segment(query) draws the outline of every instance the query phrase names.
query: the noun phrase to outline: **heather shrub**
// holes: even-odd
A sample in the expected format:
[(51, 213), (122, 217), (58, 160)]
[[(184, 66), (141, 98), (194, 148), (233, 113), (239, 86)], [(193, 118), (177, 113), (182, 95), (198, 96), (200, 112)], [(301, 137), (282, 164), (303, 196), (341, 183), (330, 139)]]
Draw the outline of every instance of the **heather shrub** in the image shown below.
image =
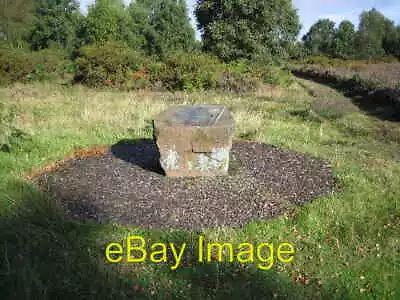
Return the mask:
[(100, 45), (90, 45), (81, 48), (75, 61), (76, 71), (75, 80), (83, 83), (89, 86), (96, 87), (104, 86), (125, 87), (130, 89), (135, 88), (142, 88), (148, 86), (149, 82), (147, 76), (147, 72), (145, 68), (146, 64), (146, 58), (141, 54), (122, 44), (113, 42)]
[(68, 68), (69, 63), (64, 52), (60, 50), (49, 49), (38, 51), (31, 51), (24, 49), (17, 49), (5, 46), (1, 46), (0, 49), (0, 84), (5, 85), (17, 82), (39, 81), (55, 79), (59, 77), (64, 73), (69, 71)]
[(246, 78), (246, 82), (255, 82), (258, 84), (254, 85), (252, 89), (256, 88), (256, 85), (262, 84), (269, 84), (283, 86), (288, 86), (293, 82), (293, 78), (291, 72), (270, 64), (262, 64), (255, 62), (243, 60), (233, 63), (229, 64), (229, 71), (234, 74), (241, 79)]
[(251, 70), (251, 65), (245, 60), (242, 60), (225, 65), (225, 69), (221, 76), (219, 83), (219, 88), (225, 91), (243, 93), (251, 91), (255, 89), (259, 86), (260, 82), (257, 78), (257, 74)]
[(153, 65), (152, 71), (156, 72), (151, 75), (153, 79), (161, 81), (165, 87), (171, 90), (185, 90), (189, 91), (198, 90), (214, 89), (218, 87), (218, 81), (223, 68), (223, 66), (216, 57), (203, 54), (185, 54), (181, 55), (177, 55), (166, 58), (163, 63)]
[(375, 57), (368, 60), (368, 62), (373, 64), (380, 63), (398, 63), (400, 60), (400, 59), (394, 56), (384, 56), (380, 57)]
[(260, 77), (259, 78), (262, 82), (262, 83), (275, 85), (280, 86), (288, 86), (292, 84), (293, 83), (293, 79), (292, 75), (290, 71), (279, 68), (279, 67), (270, 66), (268, 67), (263, 67), (259, 69), (258, 73)]

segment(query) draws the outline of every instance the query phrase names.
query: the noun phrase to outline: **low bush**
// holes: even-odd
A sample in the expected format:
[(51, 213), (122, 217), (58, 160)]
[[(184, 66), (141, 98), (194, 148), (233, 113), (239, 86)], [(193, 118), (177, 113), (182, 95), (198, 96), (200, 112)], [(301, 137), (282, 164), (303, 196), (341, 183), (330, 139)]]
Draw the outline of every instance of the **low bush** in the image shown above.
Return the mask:
[(394, 56), (385, 56), (381, 57), (375, 57), (368, 60), (368, 62), (372, 64), (383, 63), (398, 63), (400, 60), (400, 59)]
[(250, 74), (246, 73), (242, 73), (235, 71), (229, 70), (222, 73), (218, 84), (218, 88), (224, 91), (240, 93), (245, 93), (256, 89), (260, 84), (259, 80)]
[(71, 71), (69, 67), (71, 63), (67, 59), (65, 53), (60, 50), (56, 50), (48, 49), (34, 52), (24, 49), (15, 49), (8, 46), (2, 46), (0, 49), (0, 84), (5, 85), (17, 82), (41, 81), (54, 79), (59, 77), (63, 74)]
[(125, 87), (130, 89), (135, 88), (141, 88), (149, 85), (146, 68), (146, 58), (141, 54), (122, 44), (116, 43), (108, 43), (101, 45), (90, 45), (81, 48), (75, 61), (76, 71), (75, 80), (93, 87), (108, 86)]
[(219, 88), (225, 91), (237, 92), (241, 93), (250, 91), (256, 89), (261, 83), (256, 73), (252, 68), (251, 64), (245, 60), (240, 60), (242, 61), (233, 62), (229, 64), (225, 65), (224, 72), (222, 75), (219, 85)]
[[(218, 82), (223, 70), (223, 64), (215, 57), (203, 54), (185, 54), (181, 55), (167, 57), (164, 62), (157, 65), (153, 65), (151, 76), (154, 80), (161, 81), (165, 87), (171, 90), (183, 90), (190, 91), (199, 90), (214, 89), (218, 87)], [(155, 69), (154, 66), (158, 66)]]
[(268, 84), (282, 86), (286, 86), (290, 85), (293, 81), (293, 77), (290, 71), (277, 66), (275, 66), (268, 64), (262, 64), (254, 62), (248, 61), (240, 61), (229, 65), (230, 71), (236, 74), (243, 74), (256, 80), (261, 84)]

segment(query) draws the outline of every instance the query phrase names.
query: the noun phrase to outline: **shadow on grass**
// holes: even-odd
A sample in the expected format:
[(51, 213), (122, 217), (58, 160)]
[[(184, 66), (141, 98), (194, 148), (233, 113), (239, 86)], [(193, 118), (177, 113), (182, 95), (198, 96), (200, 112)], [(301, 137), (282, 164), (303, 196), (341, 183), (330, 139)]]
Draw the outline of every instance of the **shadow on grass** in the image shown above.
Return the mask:
[[(113, 239), (113, 234), (106, 230), (102, 225), (91, 223), (67, 222), (56, 206), (45, 194), (38, 192), (34, 186), (16, 179), (8, 182), (5, 187), (8, 197), (14, 199), (15, 204), (8, 214), (0, 218), (0, 290), (2, 299), (160, 299), (346, 299), (346, 290), (339, 290), (335, 287), (331, 290), (317, 290), (312, 286), (294, 285), (290, 279), (273, 271), (261, 271), (233, 263), (218, 263), (200, 264), (195, 258), (199, 232), (140, 230), (144, 238), (159, 242), (180, 244), (187, 243), (189, 251), (181, 266), (174, 272), (166, 265), (146, 263), (146, 270), (135, 274), (135, 268), (125, 269), (118, 264), (110, 264), (105, 261), (104, 246), (111, 242), (118, 242)], [(140, 277), (146, 289), (138, 288), (132, 279)], [(5, 194), (0, 190), (0, 199), (3, 200)], [(128, 230), (134, 235), (135, 230)]]
[[(134, 291), (128, 283), (116, 273), (106, 269), (99, 258), (100, 250), (91, 242), (99, 230), (95, 225), (66, 222), (54, 203), (45, 195), (37, 191), (33, 186), (19, 180), (9, 181), (6, 187), (7, 196), (14, 199), (14, 206), (7, 215), (0, 217), (0, 288), (2, 299), (135, 299), (146, 298), (144, 294)], [(0, 191), (0, 199), (4, 202), (4, 193)]]
[(334, 77), (323, 77), (316, 74), (312, 74), (302, 71), (291, 71), (294, 75), (300, 78), (311, 80), (324, 85), (328, 86), (341, 92), (347, 97), (351, 98), (353, 103), (369, 115), (385, 120), (400, 122), (400, 99), (395, 100), (393, 97), (387, 95), (399, 93), (394, 89), (378, 89), (372, 91), (362, 87), (354, 80), (339, 80)]
[(183, 258), (180, 266), (175, 270), (171, 270), (170, 266), (174, 263), (173, 259), (169, 258), (173, 263), (168, 265), (158, 266), (156, 268), (159, 273), (164, 273), (166, 278), (170, 279), (174, 282), (180, 283), (180, 289), (187, 292), (185, 294), (190, 296), (194, 299), (294, 299), (298, 300), (309, 299), (348, 299), (348, 293), (345, 288), (331, 287), (321, 287), (314, 283), (309, 285), (296, 284), (286, 275), (278, 273), (272, 269), (268, 270), (258, 269), (256, 264), (241, 264), (234, 260), (233, 262), (226, 261), (220, 262), (206, 262), (207, 255), (205, 250), (204, 258), (205, 262), (201, 263), (198, 260), (199, 255), (198, 251), (199, 247), (198, 241), (201, 234), (200, 232), (172, 232), (166, 233), (157, 240), (167, 244), (172, 243), (180, 246), (186, 242), (187, 247), (187, 251)]
[(161, 166), (159, 161), (160, 155), (157, 146), (153, 140), (149, 139), (126, 139), (120, 141), (116, 144), (111, 147), (111, 151), (114, 156), (118, 158), (136, 165), (146, 170), (151, 171), (157, 173), (161, 175), (165, 175), (165, 173)]

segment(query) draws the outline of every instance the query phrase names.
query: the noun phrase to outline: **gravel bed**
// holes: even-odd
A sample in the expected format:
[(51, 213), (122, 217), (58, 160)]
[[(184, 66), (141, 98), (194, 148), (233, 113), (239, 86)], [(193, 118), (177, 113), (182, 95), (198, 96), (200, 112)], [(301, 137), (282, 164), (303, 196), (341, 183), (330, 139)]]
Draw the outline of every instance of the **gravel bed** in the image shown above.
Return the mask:
[(332, 192), (337, 188), (330, 166), (326, 162), (292, 151), (257, 142), (235, 141), (232, 146), (229, 176), (186, 178), (169, 178), (164, 176), (158, 161), (159, 156), (156, 145), (149, 139), (129, 143), (123, 142), (110, 147), (105, 153), (98, 157), (76, 158), (67, 161), (57, 169), (37, 176), (33, 180), (41, 189), (50, 193), (64, 211), (67, 219), (117, 223), (152, 228), (200, 229), (225, 226), (233, 227), (242, 226), (251, 221), (271, 218), (292, 210), (295, 205), (299, 205)]

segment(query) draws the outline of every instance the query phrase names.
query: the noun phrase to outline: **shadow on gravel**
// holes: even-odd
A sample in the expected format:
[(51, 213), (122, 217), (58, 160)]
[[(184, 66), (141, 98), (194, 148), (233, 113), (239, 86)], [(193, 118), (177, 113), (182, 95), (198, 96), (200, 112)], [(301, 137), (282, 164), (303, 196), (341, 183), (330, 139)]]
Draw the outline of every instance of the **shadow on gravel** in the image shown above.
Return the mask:
[(115, 144), (111, 146), (111, 151), (114, 156), (125, 161), (136, 165), (146, 170), (157, 173), (161, 175), (165, 175), (165, 173), (161, 166), (159, 161), (160, 157), (160, 154), (157, 147), (155, 143), (152, 139), (124, 139)]
[(379, 118), (378, 119), (399, 122), (400, 120), (400, 96), (394, 97), (396, 96), (389, 96), (399, 94), (399, 91), (390, 88), (373, 90), (373, 91), (360, 87), (355, 80), (350, 80), (338, 81), (335, 77), (325, 78), (317, 75), (299, 71), (291, 71), (294, 75), (300, 78), (314, 81), (321, 84), (328, 86), (344, 94), (344, 96), (352, 99), (352, 102), (369, 115)]

